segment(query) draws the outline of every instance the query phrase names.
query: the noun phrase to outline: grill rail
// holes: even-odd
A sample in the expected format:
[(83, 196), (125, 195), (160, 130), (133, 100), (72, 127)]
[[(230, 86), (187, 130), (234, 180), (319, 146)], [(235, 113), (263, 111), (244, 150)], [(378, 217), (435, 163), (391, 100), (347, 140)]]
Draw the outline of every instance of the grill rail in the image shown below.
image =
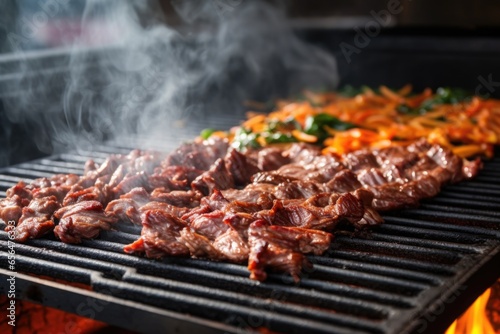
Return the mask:
[[(296, 333), (308, 332), (327, 333), (431, 333), (442, 331), (483, 291), (500, 277), (500, 213), (498, 209), (500, 202), (500, 158), (486, 163), (484, 170), (475, 180), (447, 187), (436, 198), (424, 201), (420, 208), (389, 213), (384, 216), (386, 223), (364, 236), (337, 235), (326, 255), (309, 257), (315, 268), (304, 273), (298, 286), (286, 275), (271, 274), (267, 282), (250, 281), (245, 266), (198, 259), (167, 258), (160, 261), (124, 254), (122, 246), (135, 240), (140, 233), (140, 227), (119, 223), (116, 231), (103, 232), (97, 240), (86, 240), (80, 245), (65, 244), (50, 237), (15, 245), (16, 257), (16, 298), (33, 301), (141, 332), (150, 333), (166, 330), (185, 332), (253, 332), (265, 327), (273, 331)], [(82, 173), (83, 162), (90, 158), (100, 162), (110, 153), (125, 153), (143, 142), (139, 139), (132, 145), (124, 143), (96, 146), (91, 150), (62, 154), (0, 170), (0, 196), (5, 196), (5, 190), (21, 179), (27, 181), (56, 173)], [(7, 268), (7, 233), (0, 231), (1, 294), (9, 291), (5, 280), (12, 274)], [(91, 291), (59, 283), (53, 279), (89, 285)], [(183, 138), (171, 142), (170, 150)]]

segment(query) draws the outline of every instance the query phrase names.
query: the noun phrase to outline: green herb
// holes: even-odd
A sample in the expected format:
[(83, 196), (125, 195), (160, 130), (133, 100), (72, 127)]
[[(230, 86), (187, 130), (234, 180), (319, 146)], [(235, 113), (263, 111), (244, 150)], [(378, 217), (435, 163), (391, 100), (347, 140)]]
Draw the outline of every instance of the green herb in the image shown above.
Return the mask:
[(471, 94), (464, 90), (459, 88), (440, 87), (437, 90), (435, 95), (421, 103), (421, 105), (415, 108), (411, 108), (405, 104), (400, 105), (395, 109), (399, 112), (403, 114), (417, 115), (421, 115), (425, 114), (435, 108), (436, 105), (445, 104), (454, 104), (459, 103), (471, 98)]
[(308, 117), (306, 120), (304, 131), (308, 134), (312, 135), (317, 136), (320, 143), (329, 136), (328, 132), (325, 130), (325, 126), (341, 131), (343, 131), (357, 127), (354, 124), (342, 121), (335, 117), (324, 113), (322, 113), (317, 115)]
[(286, 134), (277, 132), (279, 133), (268, 134), (270, 135), (266, 136), (265, 135), (265, 139), (267, 144), (278, 143), (288, 143), (297, 142), (298, 140), (290, 134)]
[(259, 134), (253, 133), (250, 129), (246, 129), (241, 127), (237, 129), (235, 135), (232, 146), (241, 151), (246, 149), (247, 148), (259, 148), (260, 144), (258, 143), (257, 139), (259, 136)]
[(207, 129), (203, 129), (200, 133), (200, 137), (204, 139), (208, 139), (216, 130), (211, 128), (205, 128)]

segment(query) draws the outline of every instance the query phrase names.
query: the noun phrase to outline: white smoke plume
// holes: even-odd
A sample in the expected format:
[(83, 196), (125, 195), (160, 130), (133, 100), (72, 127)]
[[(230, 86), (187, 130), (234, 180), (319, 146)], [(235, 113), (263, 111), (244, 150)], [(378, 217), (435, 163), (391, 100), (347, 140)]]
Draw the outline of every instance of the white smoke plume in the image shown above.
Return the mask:
[[(180, 25), (163, 16), (160, 5), (153, 1), (87, 0), (81, 12), (81, 30), (85, 33), (75, 41), (68, 58), (64, 52), (49, 66), (35, 58), (30, 58), (28, 52), (19, 47), (18, 78), (14, 80), (13, 96), (5, 101), (5, 109), (10, 122), (27, 125), (40, 150), (47, 153), (54, 153), (114, 138), (129, 138), (137, 134), (158, 142), (176, 120), (193, 118), (201, 120), (215, 114), (244, 115), (243, 101), (251, 99), (262, 101), (291, 96), (306, 88), (335, 88), (338, 82), (336, 63), (332, 55), (298, 38), (289, 26), (283, 3), (255, 0), (173, 0), (172, 4), (182, 21)], [(72, 0), (60, 0), (59, 5), (72, 7)]]

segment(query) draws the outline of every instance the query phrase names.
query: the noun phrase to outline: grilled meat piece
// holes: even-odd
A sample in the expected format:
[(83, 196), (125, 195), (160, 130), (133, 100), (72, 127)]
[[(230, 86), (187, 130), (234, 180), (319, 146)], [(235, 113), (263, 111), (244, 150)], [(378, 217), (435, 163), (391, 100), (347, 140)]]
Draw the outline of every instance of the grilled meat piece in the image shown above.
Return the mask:
[(51, 217), (54, 212), (55, 211), (60, 208), (60, 204), (55, 196), (50, 196), (46, 197), (33, 199), (28, 205), (22, 209), (22, 214), (18, 221), (16, 226), (9, 225), (6, 229), (8, 230), (15, 229), (15, 240), (19, 242), (24, 242), (28, 239), (38, 238), (52, 230), (54, 228), (55, 224)]
[(96, 201), (83, 201), (72, 205), (61, 208), (54, 213), (54, 217), (59, 219), (59, 224), (54, 228), (54, 233), (61, 241), (68, 243), (81, 243), (82, 238), (85, 239), (90, 239), (98, 236), (101, 230), (109, 230), (112, 224), (118, 220), (114, 217), (111, 217), (105, 214), (102, 204)]
[[(245, 185), (249, 183), (252, 176), (256, 173), (260, 171), (256, 164), (241, 153), (240, 153), (235, 149), (231, 147), (224, 158), (225, 167), (233, 179), (236, 186), (241, 186)], [(221, 189), (227, 189), (225, 188), (218, 188)]]
[(205, 195), (211, 194), (214, 189), (222, 190), (227, 189), (234, 188), (234, 179), (227, 169), (225, 163), (223, 159), (218, 159), (210, 168), (207, 172), (205, 172), (198, 177), (193, 181), (191, 185), (194, 190), (200, 192)]
[(167, 157), (162, 163), (162, 167), (173, 166), (186, 166), (205, 171), (208, 170), (215, 161), (224, 157), (229, 147), (229, 141), (215, 138), (211, 138), (201, 142), (186, 143), (182, 145), (176, 150), (169, 155)]
[(11, 221), (17, 222), (21, 217), (23, 208), (30, 204), (30, 200), (22, 197), (16, 194), (12, 196), (1, 200), (0, 203), (0, 219), (7, 223)]
[(16, 185), (10, 188), (6, 191), (6, 195), (8, 199), (16, 195), (20, 198), (30, 200), (32, 199), (32, 186), (30, 190), (24, 181), (19, 181)]
[(175, 256), (186, 256), (190, 254), (189, 248), (184, 243), (177, 240), (180, 236), (180, 232), (187, 227), (187, 223), (173, 215), (160, 210), (151, 210), (146, 212), (142, 223), (143, 227), (140, 238), (132, 244), (125, 246), (124, 251), (128, 253), (145, 253), (147, 257), (154, 258), (159, 258), (166, 255)]
[(189, 190), (185, 191), (178, 190), (168, 191), (163, 188), (156, 188), (151, 194), (150, 200), (154, 201), (163, 202), (179, 207), (186, 207), (190, 208), (197, 207), (200, 203), (200, 199), (202, 198), (202, 194), (198, 192)]
[(144, 188), (139, 187), (133, 189), (128, 193), (123, 195), (118, 199), (112, 201), (106, 206), (105, 213), (110, 216), (116, 217), (122, 221), (128, 221), (137, 225), (141, 225), (141, 219), (139, 209), (150, 201), (150, 196)]
[(168, 166), (166, 167), (159, 167), (155, 169), (154, 173), (150, 176), (148, 180), (151, 187), (158, 188), (162, 187), (166, 189), (173, 190), (189, 190), (191, 184), (197, 177), (203, 173), (203, 170), (200, 170), (193, 167), (185, 166)]
[(325, 252), (330, 245), (332, 237), (330, 233), (321, 231), (294, 227), (289, 227), (270, 225), (261, 219), (252, 223), (248, 230), (248, 237), (250, 249), (248, 268), (251, 278), (262, 281), (267, 278), (266, 268), (268, 268), (282, 272), (290, 273), (295, 282), (299, 281), (301, 272), (303, 267), (311, 266), (304, 255), (310, 253), (319, 255)]
[(286, 164), (290, 164), (291, 160), (288, 156), (285, 156), (283, 150), (275, 147), (267, 147), (269, 148), (264, 148), (259, 151), (257, 155), (257, 166), (260, 170), (265, 171), (270, 171), (275, 170)]

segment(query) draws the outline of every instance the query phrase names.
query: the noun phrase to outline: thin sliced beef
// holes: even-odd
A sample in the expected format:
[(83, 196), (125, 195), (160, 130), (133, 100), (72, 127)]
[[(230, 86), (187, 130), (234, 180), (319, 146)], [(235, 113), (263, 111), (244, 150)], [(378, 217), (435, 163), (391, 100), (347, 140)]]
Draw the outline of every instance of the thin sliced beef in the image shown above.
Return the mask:
[(54, 213), (54, 217), (59, 218), (59, 224), (55, 227), (54, 232), (55, 235), (64, 242), (69, 243), (80, 243), (84, 239), (89, 239), (97, 237), (101, 230), (109, 230), (113, 224), (118, 220), (114, 217), (110, 217), (104, 212), (102, 204), (96, 201), (83, 201), (72, 205), (61, 208)]
[(362, 187), (362, 185), (359, 181), (357, 177), (353, 172), (348, 169), (340, 171), (329, 181), (325, 185), (326, 189), (333, 192), (342, 193), (349, 192), (353, 191)]
[[(249, 183), (252, 176), (261, 170), (255, 165), (253, 161), (249, 159), (244, 155), (233, 148), (229, 149), (229, 150), (224, 158), (225, 167), (231, 176), (236, 186), (243, 186)], [(228, 189), (226, 188), (218, 188), (221, 189)]]
[(356, 173), (361, 170), (371, 168), (375, 168), (379, 167), (377, 160), (375, 156), (371, 151), (361, 150), (362, 151), (357, 151), (349, 153), (344, 156), (344, 162), (349, 169)]
[(22, 214), (15, 227), (9, 224), (6, 230), (15, 230), (15, 240), (19, 242), (24, 242), (29, 239), (38, 238), (54, 229), (55, 224), (51, 217), (52, 217), (53, 212), (60, 208), (60, 204), (55, 196), (48, 196), (50, 197), (37, 198), (33, 199), (28, 205), (22, 209)]
[(162, 167), (173, 166), (186, 166), (195, 168), (201, 170), (208, 170), (215, 161), (224, 157), (229, 147), (228, 141), (226, 140), (214, 138), (210, 138), (210, 139), (200, 142), (185, 143), (169, 155), (167, 157), (162, 163)]
[(166, 255), (175, 256), (188, 256), (190, 252), (189, 248), (182, 242), (178, 241), (181, 235), (180, 232), (189, 226), (183, 220), (173, 215), (160, 210), (151, 210), (146, 212), (142, 224), (143, 226), (140, 238), (132, 244), (125, 246), (124, 251), (128, 253), (145, 253), (148, 258), (160, 258)]
[(212, 243), (213, 247), (226, 259), (232, 262), (239, 263), (243, 262), (248, 260), (249, 254), (249, 249), (248, 244), (242, 236), (236, 230), (229, 228), (222, 234), (217, 237)]
[(298, 162), (305, 164), (311, 163), (315, 158), (321, 155), (321, 149), (317, 146), (312, 145), (303, 143), (293, 143), (288, 150), (283, 151), (283, 156), (290, 159), (291, 163)]
[(123, 195), (118, 199), (111, 201), (107, 206), (105, 210), (106, 214), (110, 216), (116, 217), (122, 221), (128, 221), (132, 223), (137, 225), (141, 225), (142, 220), (140, 214), (139, 209), (145, 205), (150, 202), (150, 196), (144, 188), (141, 187), (132, 189), (129, 193)]
[(163, 188), (157, 188), (151, 193), (150, 200), (154, 201), (167, 203), (179, 207), (184, 207), (193, 208), (198, 206), (202, 197), (202, 194), (198, 192), (189, 190), (187, 191), (176, 190), (172, 191), (167, 191)]
[(22, 209), (30, 204), (30, 200), (25, 198), (20, 197), (20, 196), (16, 194), (12, 196), (1, 200), (0, 201), (0, 219), (4, 221), (6, 224), (10, 221), (18, 222), (22, 214)]
[(290, 163), (291, 159), (283, 154), (284, 153), (282, 149), (274, 147), (262, 148), (258, 153), (257, 162), (257, 166), (260, 170), (265, 171), (270, 171), (278, 169), (282, 166)]
[(271, 269), (276, 271), (289, 273), (296, 282), (298, 282), (302, 268), (311, 265), (303, 254), (322, 254), (327, 250), (331, 243), (332, 235), (326, 232), (301, 228), (270, 225), (262, 219), (251, 224), (248, 230), (248, 237), (250, 249), (248, 268), (251, 273), (250, 278), (262, 281), (267, 278), (266, 269)]
[(197, 177), (203, 173), (203, 170), (200, 170), (193, 167), (185, 166), (169, 166), (162, 168), (156, 168), (153, 174), (149, 177), (148, 181), (150, 186), (154, 188), (162, 187), (166, 189), (173, 190), (189, 190), (191, 184)]
[(6, 191), (6, 197), (8, 198), (12, 197), (16, 195), (23, 199), (31, 200), (32, 199), (32, 187), (28, 187), (25, 182), (21, 181), (19, 181), (16, 185), (10, 188)]
[(218, 159), (210, 168), (207, 172), (205, 172), (193, 181), (191, 185), (194, 190), (200, 192), (205, 195), (208, 195), (212, 193), (214, 189), (222, 190), (234, 188), (234, 181), (233, 177), (226, 168), (225, 163), (223, 159)]

